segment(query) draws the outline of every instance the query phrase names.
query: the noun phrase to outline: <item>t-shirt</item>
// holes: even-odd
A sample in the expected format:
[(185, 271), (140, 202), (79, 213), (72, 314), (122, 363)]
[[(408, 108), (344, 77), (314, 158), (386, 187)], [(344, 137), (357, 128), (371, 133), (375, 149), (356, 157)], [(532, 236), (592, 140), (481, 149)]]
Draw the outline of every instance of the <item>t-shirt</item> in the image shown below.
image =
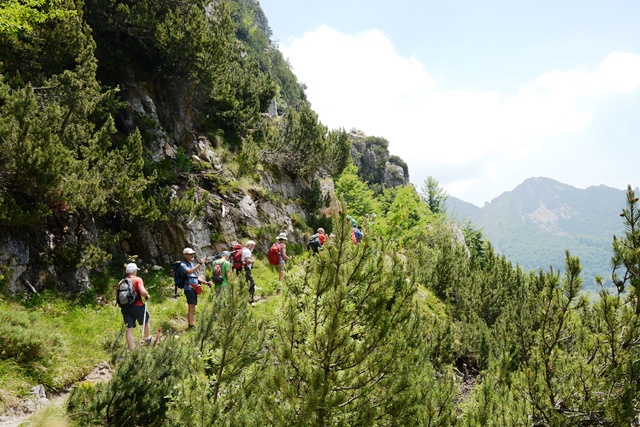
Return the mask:
[(131, 276), (130, 278), (132, 282), (134, 289), (135, 292), (137, 296), (134, 306), (144, 306), (144, 302), (142, 297), (140, 293), (139, 286), (143, 285), (143, 281), (140, 277), (136, 276)]
[(252, 250), (247, 249), (249, 248), (243, 247), (242, 252), (242, 261), (243, 265), (247, 266), (248, 268), (252, 268), (252, 263), (248, 264), (247, 265), (245, 259), (251, 259), (252, 254), (251, 251)]
[(229, 286), (227, 273), (232, 269), (231, 263), (228, 261), (223, 260), (225, 259), (221, 259), (216, 261), (215, 261), (213, 265), (215, 265), (220, 264), (221, 272), (221, 276), (223, 279), (222, 283), (219, 285), (215, 285), (216, 288), (221, 287), (225, 287)]
[(183, 274), (186, 278), (186, 282), (183, 290), (192, 290), (191, 284), (198, 284), (199, 282), (197, 272), (195, 271), (189, 274), (186, 273), (187, 270), (191, 269), (196, 265), (190, 262), (184, 261), (180, 263), (183, 271)]

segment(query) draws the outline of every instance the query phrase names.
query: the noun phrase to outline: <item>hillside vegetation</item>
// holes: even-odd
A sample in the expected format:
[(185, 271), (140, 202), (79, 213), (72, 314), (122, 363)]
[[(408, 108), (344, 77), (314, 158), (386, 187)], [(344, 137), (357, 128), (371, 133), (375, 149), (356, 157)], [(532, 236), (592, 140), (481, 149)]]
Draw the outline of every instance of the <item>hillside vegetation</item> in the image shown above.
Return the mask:
[[(74, 2), (63, 0), (19, 4), (37, 14), (11, 14), (10, 25), (0, 26), (0, 134), (5, 148), (0, 155), (0, 227), (11, 248), (22, 255), (1, 256), (0, 404), (11, 408), (38, 382), (51, 392), (76, 384), (63, 409), (68, 423), (79, 426), (265, 426), (406, 426), (531, 426), (638, 425), (640, 410), (640, 205), (631, 187), (615, 212), (625, 232), (614, 238), (609, 258), (614, 268), (615, 292), (603, 287), (593, 303), (582, 292), (581, 260), (566, 251), (562, 274), (555, 269), (526, 272), (498, 253), (474, 226), (459, 227), (442, 209), (444, 194), (433, 179), (428, 202), (399, 178), (408, 177), (405, 162), (389, 154), (384, 137), (358, 137), (323, 126), (305, 98), (304, 89), (271, 43), (264, 14), (254, 1), (147, 0)], [(187, 330), (184, 297), (174, 299), (168, 261), (189, 241), (211, 251), (248, 238), (257, 240), (257, 305), (250, 304), (244, 276), (232, 277), (229, 290), (217, 299), (206, 288), (196, 312), (196, 328)], [(158, 344), (125, 351), (121, 314), (113, 304), (114, 288), (125, 262), (136, 260), (152, 297), (148, 302), (153, 328), (162, 327), (163, 337)], [(287, 231), (289, 259), (283, 284), (263, 257), (267, 247), (282, 231)], [(103, 383), (78, 382), (97, 362), (107, 359), (113, 368), (111, 381)], [(316, 257), (306, 251), (305, 241), (320, 225), (333, 234)], [(353, 220), (363, 227), (364, 239), (355, 245), (351, 236)], [(211, 277), (210, 265), (202, 274)]]

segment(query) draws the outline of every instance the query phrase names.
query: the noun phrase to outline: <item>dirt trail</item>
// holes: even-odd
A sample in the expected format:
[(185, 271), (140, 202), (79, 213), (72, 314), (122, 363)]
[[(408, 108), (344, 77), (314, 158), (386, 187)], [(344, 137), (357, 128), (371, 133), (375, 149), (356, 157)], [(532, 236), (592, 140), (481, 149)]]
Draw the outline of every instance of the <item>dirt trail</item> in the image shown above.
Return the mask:
[[(0, 415), (0, 427), (17, 427), (31, 416), (39, 409), (48, 406), (53, 405), (62, 406), (71, 392), (72, 388), (67, 388), (61, 393), (50, 398), (46, 398), (43, 391), (38, 386), (32, 389), (33, 399), (25, 399), (19, 406), (15, 408), (7, 415)], [(111, 378), (111, 368), (107, 362), (101, 362), (81, 381), (86, 382), (97, 383), (109, 381)]]

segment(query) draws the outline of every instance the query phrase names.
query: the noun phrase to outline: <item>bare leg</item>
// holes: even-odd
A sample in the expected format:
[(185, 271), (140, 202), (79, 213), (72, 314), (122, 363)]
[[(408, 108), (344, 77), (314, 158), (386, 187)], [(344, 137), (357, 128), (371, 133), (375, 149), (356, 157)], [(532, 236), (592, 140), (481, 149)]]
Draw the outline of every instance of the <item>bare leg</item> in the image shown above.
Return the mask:
[(188, 304), (188, 323), (189, 327), (193, 327), (194, 324), (195, 304)]
[(125, 335), (127, 344), (130, 350), (134, 348), (134, 341), (133, 328), (127, 328)]
[(147, 322), (144, 326), (144, 338), (145, 340), (149, 338), (150, 334), (150, 324), (148, 320)]

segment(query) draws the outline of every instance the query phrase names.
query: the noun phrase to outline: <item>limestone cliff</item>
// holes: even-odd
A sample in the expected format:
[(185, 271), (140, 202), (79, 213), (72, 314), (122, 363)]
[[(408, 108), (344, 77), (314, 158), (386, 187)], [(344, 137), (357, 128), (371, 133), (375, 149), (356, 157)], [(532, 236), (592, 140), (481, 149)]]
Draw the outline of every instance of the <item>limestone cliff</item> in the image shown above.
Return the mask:
[(353, 130), (348, 134), (351, 141), (351, 156), (354, 163), (359, 168), (359, 175), (362, 180), (379, 189), (385, 187), (395, 187), (409, 184), (409, 174), (407, 164), (399, 157), (390, 155), (388, 148), (388, 142), (385, 138), (367, 136), (363, 131)]

